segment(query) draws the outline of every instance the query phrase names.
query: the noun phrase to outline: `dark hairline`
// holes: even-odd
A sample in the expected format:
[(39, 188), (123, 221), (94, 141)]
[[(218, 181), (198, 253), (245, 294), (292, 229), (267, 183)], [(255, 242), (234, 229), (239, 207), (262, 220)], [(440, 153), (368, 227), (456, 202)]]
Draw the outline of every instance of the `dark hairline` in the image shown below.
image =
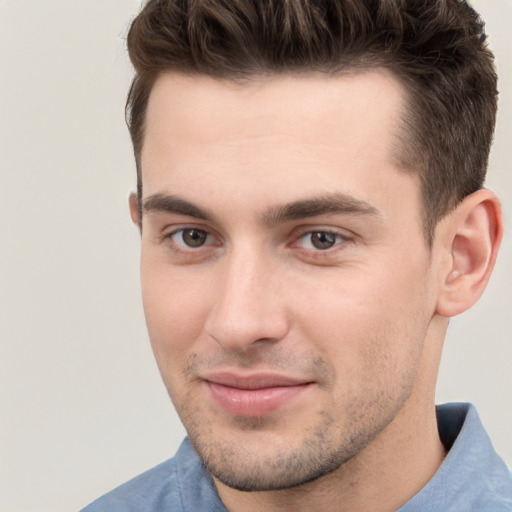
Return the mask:
[[(250, 85), (259, 80), (282, 76), (288, 76), (300, 78), (315, 75), (324, 76), (328, 78), (357, 75), (377, 70), (381, 70), (387, 72), (401, 85), (403, 98), (402, 110), (399, 114), (398, 128), (393, 136), (395, 142), (391, 156), (394, 165), (405, 172), (419, 174), (417, 167), (419, 154), (415, 155), (416, 162), (412, 162), (412, 158), (406, 155), (414, 154), (414, 149), (410, 147), (414, 142), (414, 138), (406, 134), (405, 126), (414, 126), (414, 110), (410, 109), (411, 95), (411, 90), (407, 87), (399, 73), (394, 70), (393, 66), (375, 62), (364, 66), (359, 61), (358, 65), (344, 66), (336, 71), (306, 70), (293, 70), (278, 72), (268, 72), (243, 76), (229, 77), (224, 76), (212, 77), (217, 80), (236, 84), (241, 86)], [(151, 81), (146, 80), (145, 84), (151, 84), (144, 103), (144, 111), (143, 122), (139, 124), (141, 131), (138, 135), (138, 144), (134, 147), (137, 172), (137, 194), (139, 209), (139, 224), (142, 228), (143, 194), (143, 188), (141, 156), (143, 148), (146, 129), (147, 108), (151, 94), (158, 77), (170, 73), (176, 73), (186, 76), (211, 76), (194, 70), (184, 70), (168, 69), (154, 74)], [(424, 234), (427, 245), (431, 247), (433, 240), (433, 226), (430, 225), (426, 210), (422, 206), (421, 210), (424, 226)], [(126, 103), (126, 115), (128, 126), (130, 113), (129, 108), (131, 99), (129, 94)]]
[[(239, 82), (249, 81), (254, 77), (307, 71), (335, 74), (342, 70), (359, 70), (379, 66), (387, 69), (402, 82), (407, 92), (406, 105), (398, 135), (396, 160), (398, 166), (419, 176), (426, 240), (431, 244), (437, 223), (465, 197), (483, 186), (496, 116), (496, 75), (492, 54), (487, 46), (483, 20), (465, 0), (431, 0), (419, 3), (402, 0), (378, 0), (370, 2), (355, 0), (331, 0), (282, 2), (278, 0), (238, 0), (234, 2), (193, 0), (147, 0), (141, 12), (132, 23), (127, 38), (129, 54), (136, 72), (128, 100), (127, 118), (136, 156), (139, 157), (145, 124), (145, 111), (152, 86), (159, 73), (169, 71), (202, 75)], [(138, 157), (139, 196), (142, 195), (140, 161)]]

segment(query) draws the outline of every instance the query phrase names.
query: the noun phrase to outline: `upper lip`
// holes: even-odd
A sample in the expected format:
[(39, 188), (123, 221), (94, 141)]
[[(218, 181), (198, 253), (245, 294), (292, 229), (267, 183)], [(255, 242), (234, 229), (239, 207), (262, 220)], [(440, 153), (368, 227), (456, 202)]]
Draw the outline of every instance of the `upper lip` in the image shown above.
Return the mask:
[(202, 376), (203, 380), (213, 383), (233, 388), (249, 390), (255, 390), (276, 387), (287, 387), (307, 384), (311, 382), (310, 380), (287, 376), (279, 374), (262, 372), (247, 374), (242, 374), (234, 372), (215, 372)]

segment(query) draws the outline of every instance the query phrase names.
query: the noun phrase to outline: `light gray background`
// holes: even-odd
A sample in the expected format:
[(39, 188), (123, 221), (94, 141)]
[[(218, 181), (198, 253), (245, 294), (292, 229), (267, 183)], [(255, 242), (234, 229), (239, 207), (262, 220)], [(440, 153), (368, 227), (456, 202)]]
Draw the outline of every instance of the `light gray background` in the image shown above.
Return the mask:
[[(139, 294), (138, 271), (138, 234), (128, 221), (127, 198), (136, 181), (128, 135), (123, 122), (123, 105), (131, 73), (124, 47), (126, 27), (140, 5), (134, 0), (0, 0), (0, 512), (61, 512), (75, 510), (120, 483), (172, 455), (184, 434), (159, 379), (147, 339)], [(499, 452), (512, 464), (511, 358), (512, 302), (512, 176), (512, 59), (512, 2), (508, 0), (480, 0), (474, 4), (484, 15), (498, 61), (501, 95), (498, 129), (491, 162), (488, 186), (501, 194), (508, 226), (502, 253), (492, 281), (483, 299), (473, 310), (452, 321), (440, 375), (438, 401), (467, 400), (475, 402)]]

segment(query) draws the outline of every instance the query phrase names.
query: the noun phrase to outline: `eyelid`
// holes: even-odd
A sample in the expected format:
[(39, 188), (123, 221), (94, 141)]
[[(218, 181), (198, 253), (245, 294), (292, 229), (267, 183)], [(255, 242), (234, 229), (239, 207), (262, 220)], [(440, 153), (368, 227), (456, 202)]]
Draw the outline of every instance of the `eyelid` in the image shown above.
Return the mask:
[(219, 240), (219, 236), (213, 230), (202, 225), (198, 225), (193, 223), (191, 224), (182, 224), (174, 226), (169, 230), (164, 231), (161, 236), (161, 242), (172, 244), (173, 248), (178, 251), (189, 251), (197, 252), (203, 248), (222, 245), (219, 243), (209, 243), (207, 242), (203, 245), (197, 247), (193, 247), (178, 243), (173, 238), (174, 236), (188, 230), (195, 230), (203, 232), (207, 234), (207, 237), (212, 237), (214, 242)]
[[(323, 262), (325, 263), (331, 261), (333, 257), (345, 250), (354, 243), (356, 235), (347, 230), (331, 226), (320, 225), (312, 226), (301, 226), (294, 235), (291, 242), (288, 247), (298, 252), (300, 255), (308, 260), (315, 261), (319, 263)], [(306, 237), (315, 233), (325, 233), (337, 238), (333, 246), (325, 248), (311, 247), (303, 247), (300, 241)]]
[(324, 233), (340, 237), (345, 240), (349, 240), (355, 238), (355, 235), (348, 230), (331, 226), (313, 225), (311, 226), (302, 226), (295, 230), (293, 237), (294, 240), (298, 240), (303, 237), (310, 234), (315, 233)]
[[(175, 243), (187, 249), (192, 250), (199, 249), (204, 247), (210, 245), (209, 240), (212, 238), (210, 233), (204, 230), (200, 230), (196, 228), (183, 228), (185, 229), (176, 230), (170, 237), (173, 241)], [(204, 242), (202, 239), (200, 244), (196, 246), (186, 243), (185, 238), (186, 234), (191, 232), (200, 233), (204, 238)]]
[[(304, 225), (296, 228), (291, 235), (291, 242), (287, 243), (288, 247), (293, 247), (313, 253), (322, 253), (326, 254), (334, 251), (341, 245), (345, 245), (353, 241), (356, 235), (345, 229), (331, 226), (319, 225)], [(174, 250), (181, 251), (197, 252), (204, 248), (219, 247), (223, 245), (222, 238), (215, 230), (203, 224), (186, 223), (167, 226), (159, 237), (161, 242), (172, 244)], [(312, 248), (301, 248), (299, 245), (300, 240), (309, 235), (316, 233), (325, 233), (340, 239), (332, 247), (324, 249)], [(190, 229), (194, 229), (205, 232), (210, 238), (204, 245), (196, 247), (191, 247), (184, 244), (176, 243), (172, 238), (177, 234)]]
[[(308, 250), (317, 250), (323, 252), (327, 251), (335, 247), (341, 243), (346, 239), (338, 233), (329, 231), (321, 230), (313, 230), (315, 231), (310, 231), (303, 234), (298, 238), (296, 243), (303, 241), (305, 242), (309, 238), (309, 244), (312, 247), (307, 247)], [(328, 247), (322, 248), (318, 247), (314, 247), (314, 243), (312, 237), (319, 234), (323, 234), (332, 239), (332, 244)]]

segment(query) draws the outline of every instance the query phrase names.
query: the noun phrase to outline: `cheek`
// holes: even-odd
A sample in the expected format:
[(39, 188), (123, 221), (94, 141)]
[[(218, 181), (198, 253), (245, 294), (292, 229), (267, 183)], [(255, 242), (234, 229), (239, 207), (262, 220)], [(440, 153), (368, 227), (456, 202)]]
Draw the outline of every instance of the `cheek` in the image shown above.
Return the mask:
[(166, 373), (173, 367), (183, 368), (183, 361), (201, 335), (208, 309), (208, 293), (205, 284), (201, 278), (194, 279), (189, 273), (185, 278), (180, 272), (172, 271), (168, 266), (162, 267), (152, 261), (142, 262), (141, 273), (143, 303), (148, 331), (155, 357), (162, 373)]
[(343, 380), (353, 382), (368, 379), (393, 379), (396, 374), (417, 366), (420, 357), (428, 323), (428, 307), (424, 266), (420, 269), (415, 265), (394, 269), (384, 266), (381, 273), (377, 267), (362, 268), (353, 272), (340, 272), (323, 281), (326, 285), (312, 292), (304, 290), (297, 295), (308, 299), (302, 305), (303, 313), (300, 317), (298, 327), (306, 339), (312, 341)]

